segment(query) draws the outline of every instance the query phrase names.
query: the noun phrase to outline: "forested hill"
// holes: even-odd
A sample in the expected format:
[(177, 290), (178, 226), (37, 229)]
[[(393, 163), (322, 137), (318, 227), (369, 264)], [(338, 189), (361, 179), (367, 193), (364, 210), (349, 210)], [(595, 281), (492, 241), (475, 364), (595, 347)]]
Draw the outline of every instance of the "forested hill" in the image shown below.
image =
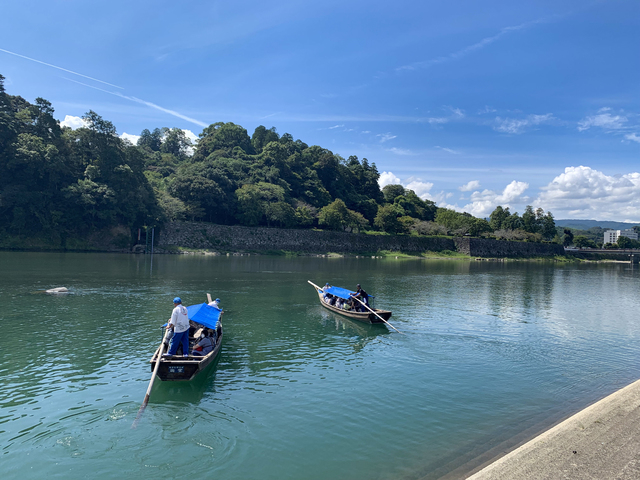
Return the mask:
[[(45, 99), (37, 98), (34, 105), (19, 96), (8, 95), (4, 87), (4, 78), (0, 76), (0, 226), (13, 235), (60, 234), (103, 229), (117, 224), (134, 230), (142, 226), (157, 226), (168, 220), (201, 220), (224, 224), (308, 227), (323, 225), (329, 228), (355, 229), (372, 228), (380, 207), (389, 203), (378, 185), (379, 174), (374, 164), (354, 156), (345, 159), (320, 146), (310, 146), (288, 134), (278, 135), (275, 128), (259, 126), (250, 137), (245, 129), (232, 123), (215, 123), (204, 129), (194, 149), (182, 130), (164, 128), (144, 129), (136, 146), (118, 137), (115, 126), (92, 111), (84, 115), (85, 127), (74, 130), (60, 126), (53, 116), (53, 106)], [(390, 211), (394, 219), (408, 215), (417, 220), (434, 220), (436, 205), (403, 190), (400, 201)]]
[(392, 234), (445, 235), (481, 235), (527, 241), (560, 240), (551, 213), (528, 206), (522, 216), (498, 206), (489, 221), (436, 206), (434, 202), (420, 199), (413, 191), (398, 185), (379, 186), (379, 173), (374, 163), (352, 156), (345, 159), (320, 146), (310, 146), (286, 133), (280, 136), (275, 128), (257, 127), (251, 135), (241, 126), (230, 123), (213, 123), (201, 132), (195, 146), (179, 128), (144, 129), (136, 145), (118, 137), (115, 125), (91, 110), (84, 117), (84, 126), (75, 130), (59, 125), (50, 102), (38, 97), (33, 104), (18, 96), (9, 95), (4, 89), (4, 77), (0, 76), (0, 236), (18, 245), (23, 239), (36, 237), (65, 248), (67, 239), (79, 239), (117, 229), (121, 232), (123, 249), (132, 244), (134, 232), (143, 227), (157, 227), (169, 220), (203, 221), (231, 225), (334, 229), (352, 231), (375, 230)]

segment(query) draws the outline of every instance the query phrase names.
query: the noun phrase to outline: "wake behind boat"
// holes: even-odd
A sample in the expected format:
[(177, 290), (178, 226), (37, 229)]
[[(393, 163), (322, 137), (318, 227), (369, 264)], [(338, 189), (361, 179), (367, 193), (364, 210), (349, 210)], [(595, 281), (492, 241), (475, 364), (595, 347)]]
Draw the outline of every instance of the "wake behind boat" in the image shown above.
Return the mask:
[[(377, 324), (384, 323), (390, 325), (387, 321), (392, 315), (391, 311), (372, 308), (359, 308), (363, 311), (358, 311), (354, 308), (360, 303), (352, 297), (356, 293), (343, 288), (333, 286), (323, 289), (314, 284), (310, 281), (307, 282), (315, 288), (322, 306), (338, 314), (364, 323)], [(341, 299), (347, 302), (351, 302), (352, 308), (349, 310), (337, 306), (339, 302), (332, 303), (331, 299)], [(346, 304), (342, 301), (342, 305)]]
[[(152, 373), (155, 369), (159, 357), (160, 361), (156, 374), (162, 381), (187, 381), (192, 379), (207, 368), (215, 359), (220, 352), (223, 336), (222, 325), (220, 319), (223, 312), (217, 308), (203, 303), (186, 307), (190, 324), (189, 333), (189, 355), (185, 358), (180, 351), (179, 355), (169, 356), (163, 356), (166, 345), (165, 343), (155, 352), (150, 361)], [(205, 343), (213, 344), (213, 349), (204, 355), (193, 355), (194, 348), (201, 340), (206, 338), (211, 339)]]

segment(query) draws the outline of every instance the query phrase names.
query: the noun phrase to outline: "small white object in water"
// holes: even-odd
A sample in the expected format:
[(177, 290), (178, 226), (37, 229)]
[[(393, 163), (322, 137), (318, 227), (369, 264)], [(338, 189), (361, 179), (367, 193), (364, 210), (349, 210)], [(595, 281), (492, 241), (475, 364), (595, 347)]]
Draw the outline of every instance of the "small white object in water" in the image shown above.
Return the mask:
[(65, 287), (56, 287), (58, 288), (49, 289), (45, 291), (45, 293), (50, 294), (66, 294), (70, 293), (68, 289)]

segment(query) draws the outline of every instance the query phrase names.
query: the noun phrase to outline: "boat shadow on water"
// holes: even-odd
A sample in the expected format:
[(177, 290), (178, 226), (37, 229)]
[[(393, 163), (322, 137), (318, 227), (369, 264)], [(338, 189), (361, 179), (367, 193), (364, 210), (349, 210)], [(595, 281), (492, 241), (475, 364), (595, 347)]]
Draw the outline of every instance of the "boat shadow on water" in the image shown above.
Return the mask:
[(391, 333), (385, 324), (367, 324), (346, 318), (321, 308), (317, 308), (316, 312), (319, 317), (319, 322), (323, 327), (333, 329), (342, 335), (346, 335), (354, 338), (349, 342), (353, 347), (356, 353), (362, 350), (366, 345), (376, 339)]

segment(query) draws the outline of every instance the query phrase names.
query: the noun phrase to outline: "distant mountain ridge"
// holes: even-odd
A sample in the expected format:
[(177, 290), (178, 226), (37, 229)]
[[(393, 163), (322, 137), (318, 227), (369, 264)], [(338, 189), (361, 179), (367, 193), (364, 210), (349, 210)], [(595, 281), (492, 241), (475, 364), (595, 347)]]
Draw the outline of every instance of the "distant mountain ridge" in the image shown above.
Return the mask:
[(609, 229), (620, 230), (629, 229), (640, 224), (634, 223), (608, 221), (588, 220), (576, 219), (561, 219), (559, 220), (555, 220), (555, 225), (558, 227), (570, 228), (582, 230), (587, 230), (591, 228), (598, 227), (605, 229)]

